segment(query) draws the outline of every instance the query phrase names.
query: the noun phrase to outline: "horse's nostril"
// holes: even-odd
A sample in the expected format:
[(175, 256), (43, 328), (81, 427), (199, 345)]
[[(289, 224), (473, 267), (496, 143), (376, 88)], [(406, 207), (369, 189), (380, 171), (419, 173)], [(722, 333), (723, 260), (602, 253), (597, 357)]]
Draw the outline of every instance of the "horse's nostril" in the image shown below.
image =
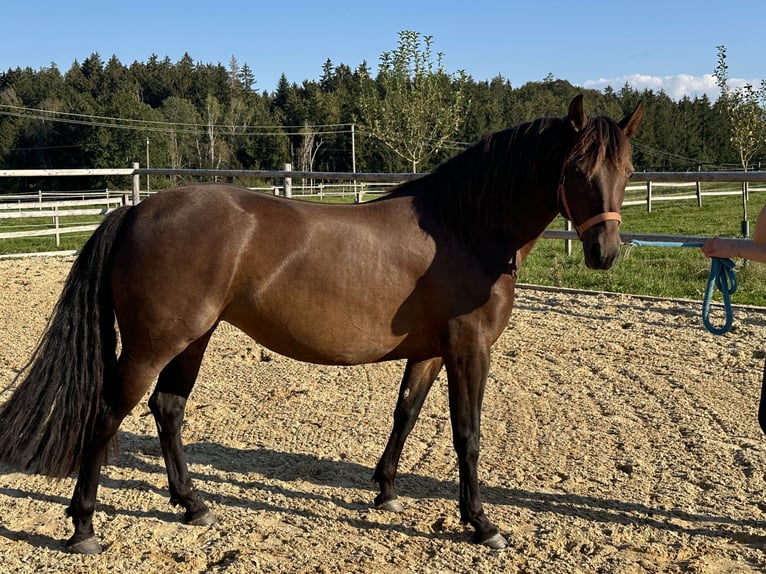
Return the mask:
[(607, 245), (606, 249), (599, 241), (595, 241), (584, 246), (585, 260), (587, 266), (592, 269), (598, 269), (603, 270), (611, 268), (617, 260), (619, 255), (619, 248), (615, 249), (610, 249)]

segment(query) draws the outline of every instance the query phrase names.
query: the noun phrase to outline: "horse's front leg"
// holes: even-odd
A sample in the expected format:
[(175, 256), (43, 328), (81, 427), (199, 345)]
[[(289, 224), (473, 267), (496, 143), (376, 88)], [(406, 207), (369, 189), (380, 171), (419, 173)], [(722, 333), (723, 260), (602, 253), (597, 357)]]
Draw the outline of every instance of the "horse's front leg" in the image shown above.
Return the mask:
[(426, 397), (443, 364), (440, 358), (417, 362), (408, 361), (400, 388), (398, 400), (394, 413), (394, 422), (392, 431), (385, 449), (373, 475), (373, 479), (379, 483), (380, 493), (376, 496), (374, 504), (376, 509), (401, 512), (403, 509), (398, 499), (395, 483), (400, 457), (406, 440), (416, 422)]
[(495, 549), (506, 548), (508, 544), (495, 525), (485, 515), (481, 500), (477, 469), (480, 447), (480, 425), (482, 401), (490, 362), (489, 347), (460, 345), (445, 357), (448, 381), (450, 411), (453, 434), (453, 443), (458, 457), (460, 490), (460, 508), (461, 520), (472, 525), (476, 531), (473, 537), (474, 542), (483, 544)]

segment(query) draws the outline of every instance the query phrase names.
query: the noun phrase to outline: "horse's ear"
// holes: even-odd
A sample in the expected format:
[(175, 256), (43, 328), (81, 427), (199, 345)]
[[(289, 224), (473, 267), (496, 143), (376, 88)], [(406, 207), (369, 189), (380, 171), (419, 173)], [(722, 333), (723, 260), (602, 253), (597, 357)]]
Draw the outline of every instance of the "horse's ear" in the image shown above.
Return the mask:
[(583, 96), (581, 93), (571, 101), (569, 106), (568, 117), (570, 124), (575, 132), (580, 132), (584, 129), (588, 122), (588, 119), (584, 111), (583, 104)]
[(642, 101), (639, 102), (634, 110), (631, 114), (626, 116), (619, 122), (619, 126), (621, 127), (628, 138), (632, 137), (636, 132), (642, 121), (644, 116), (644, 109)]

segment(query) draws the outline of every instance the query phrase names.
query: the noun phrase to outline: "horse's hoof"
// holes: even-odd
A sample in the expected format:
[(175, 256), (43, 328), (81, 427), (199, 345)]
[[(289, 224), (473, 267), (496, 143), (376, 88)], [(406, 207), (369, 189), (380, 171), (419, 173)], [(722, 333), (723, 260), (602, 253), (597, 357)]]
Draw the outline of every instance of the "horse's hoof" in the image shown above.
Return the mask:
[(185, 524), (192, 526), (210, 526), (216, 523), (216, 519), (213, 513), (208, 511), (201, 515), (193, 518), (186, 519), (184, 520)]
[(385, 501), (375, 505), (374, 509), (385, 511), (397, 513), (401, 513), (405, 510), (403, 506), (398, 499), (390, 499), (392, 500)]
[(507, 541), (501, 534), (497, 533), (481, 543), (481, 544), (490, 548), (490, 549), (497, 550), (504, 549), (510, 547)]
[(66, 547), (67, 552), (78, 554), (99, 554), (102, 552), (102, 548), (96, 537), (91, 537), (75, 543), (68, 543)]

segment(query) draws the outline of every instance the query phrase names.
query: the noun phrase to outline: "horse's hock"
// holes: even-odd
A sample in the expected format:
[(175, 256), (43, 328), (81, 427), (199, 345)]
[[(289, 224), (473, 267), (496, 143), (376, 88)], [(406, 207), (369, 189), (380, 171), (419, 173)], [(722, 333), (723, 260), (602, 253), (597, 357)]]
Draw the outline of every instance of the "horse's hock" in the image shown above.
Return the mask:
[[(651, 572), (659, 571), (758, 572), (766, 568), (762, 503), (766, 455), (756, 416), (763, 355), (764, 311), (736, 308), (733, 332), (715, 337), (701, 326), (698, 304), (651, 301), (626, 296), (578, 295), (521, 289), (510, 325), (495, 345), (483, 412), (481, 480), (486, 504), (512, 547), (499, 553), (465, 543), (471, 535), (458, 521), (457, 479), (443, 375), (438, 379), (404, 452), (400, 479), (404, 514), (394, 515), (369, 510), (375, 492), (369, 480), (387, 434), (401, 372), (400, 363), (338, 368), (299, 363), (271, 354), (259, 362), (252, 341), (230, 326), (216, 331), (187, 411), (186, 434), (192, 476), (220, 521), (217, 525), (201, 529), (183, 526), (167, 502), (167, 483), (153, 421), (143, 400), (120, 428), (121, 455), (105, 468), (95, 524), (103, 534), (104, 554), (84, 557), (59, 552), (71, 526), (61, 510), (71, 494), (73, 479), (55, 482), (2, 469), (0, 476), (0, 556), (8, 572), (108, 571), (112, 573), (223, 570), (230, 572), (285, 571), (489, 571), (493, 570)], [(72, 260), (38, 258), (0, 261), (3, 297), (0, 303), (0, 387), (5, 388), (28, 358), (56, 300)]]

